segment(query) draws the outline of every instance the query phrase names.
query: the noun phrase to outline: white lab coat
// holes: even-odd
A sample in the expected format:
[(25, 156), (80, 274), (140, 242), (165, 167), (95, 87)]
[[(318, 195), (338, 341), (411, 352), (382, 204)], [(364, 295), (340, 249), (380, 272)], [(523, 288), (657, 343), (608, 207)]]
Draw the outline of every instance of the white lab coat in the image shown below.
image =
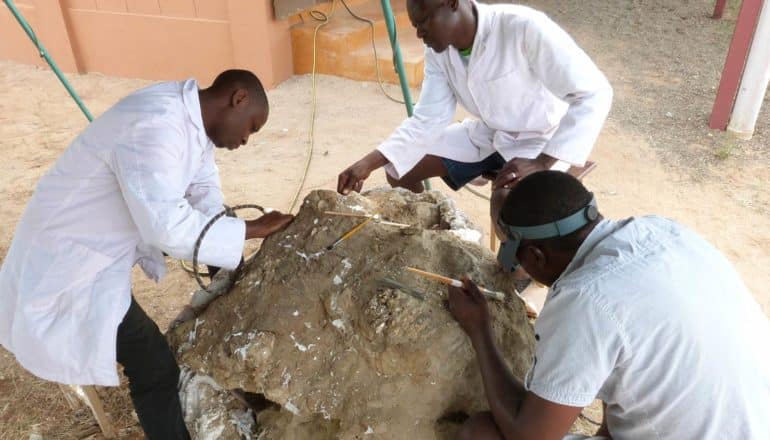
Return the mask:
[[(412, 117), (406, 119), (378, 149), (390, 162), (387, 168), (389, 173), (399, 178), (408, 172), (428, 153), (463, 162), (477, 162), (498, 151), (506, 160), (537, 157), (541, 152), (574, 165), (582, 165), (586, 160), (609, 112), (612, 99), (612, 90), (606, 78), (587, 55), (566, 32), (541, 12), (519, 5), (486, 5), (473, 2), (478, 12), (477, 32), (467, 65), (453, 46), (439, 54), (426, 47), (425, 72), (420, 98)], [(463, 121), (470, 142), (447, 141), (440, 138), (455, 115), (457, 102), (478, 119)]]
[[(94, 121), (78, 136), (39, 183), (17, 227), (14, 239), (0, 271), (0, 342), (26, 369), (42, 378), (68, 384), (119, 385), (116, 367), (116, 331), (130, 304), (130, 282), (132, 265), (139, 263), (147, 275), (158, 281), (166, 272), (162, 251), (176, 258), (191, 259), (196, 239), (206, 222), (222, 208), (223, 198), (212, 145), (204, 130), (196, 80), (158, 84), (129, 95)], [(241, 259), (245, 237), (245, 223), (239, 219), (223, 218), (210, 230), (200, 249), (199, 261), (233, 270)]]

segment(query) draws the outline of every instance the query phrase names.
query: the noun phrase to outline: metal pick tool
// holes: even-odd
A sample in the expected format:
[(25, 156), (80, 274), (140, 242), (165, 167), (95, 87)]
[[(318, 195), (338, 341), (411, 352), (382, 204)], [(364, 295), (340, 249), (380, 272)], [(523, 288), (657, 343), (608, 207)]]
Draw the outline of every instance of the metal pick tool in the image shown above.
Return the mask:
[(404, 284), (389, 278), (383, 278), (377, 281), (382, 285), (389, 288), (399, 290), (411, 296), (416, 299), (423, 301), (425, 300), (425, 295), (418, 290), (410, 287)]

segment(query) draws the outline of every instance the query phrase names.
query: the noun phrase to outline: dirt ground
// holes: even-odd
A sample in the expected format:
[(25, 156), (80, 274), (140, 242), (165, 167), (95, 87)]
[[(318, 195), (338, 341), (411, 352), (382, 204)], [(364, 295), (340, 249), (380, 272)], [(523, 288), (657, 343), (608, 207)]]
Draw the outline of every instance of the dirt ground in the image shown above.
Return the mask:
[[(724, 133), (708, 129), (707, 123), (736, 15), (735, 3), (720, 22), (708, 19), (713, 1), (635, 0), (586, 3), (578, 0), (540, 0), (527, 3), (544, 11), (565, 27), (606, 73), (616, 93), (609, 119), (591, 157), (600, 165), (585, 181), (597, 196), (603, 214), (615, 218), (653, 213), (671, 217), (697, 230), (723, 251), (737, 268), (767, 314), (770, 310), (770, 190), (770, 150), (767, 146), (770, 135), (770, 99), (766, 99), (754, 139), (742, 142)], [(0, 258), (5, 256), (17, 222), (39, 178), (87, 122), (49, 70), (0, 61), (0, 148), (5, 166), (0, 176)], [(300, 181), (308, 147), (308, 132), (311, 107), (310, 77), (293, 77), (268, 94), (271, 102), (270, 122), (248, 145), (235, 152), (221, 151), (218, 157), (225, 196), (231, 204), (255, 202), (286, 211)], [(338, 171), (373, 148), (404, 118), (404, 108), (384, 98), (376, 85), (328, 77), (319, 77), (315, 148), (303, 194), (314, 188), (334, 188)], [(93, 422), (85, 408), (71, 410), (56, 386), (34, 378), (18, 366), (11, 355), (0, 348), (0, 440), (26, 438), (35, 431), (49, 438), (84, 438)], [(189, 299), (196, 283), (172, 261), (170, 274), (157, 286), (136, 273), (133, 293), (163, 329)], [(151, 82), (92, 74), (69, 77), (93, 113), (98, 115), (124, 95)], [(125, 387), (104, 392), (106, 407), (125, 437), (139, 436)], [(464, 191), (453, 195), (461, 208), (488, 231), (487, 207), (483, 201)], [(368, 186), (385, 184), (384, 175), (379, 171), (368, 182)], [(449, 191), (443, 184), (434, 181), (434, 187)], [(398, 87), (387, 86), (391, 94), (398, 94)]]

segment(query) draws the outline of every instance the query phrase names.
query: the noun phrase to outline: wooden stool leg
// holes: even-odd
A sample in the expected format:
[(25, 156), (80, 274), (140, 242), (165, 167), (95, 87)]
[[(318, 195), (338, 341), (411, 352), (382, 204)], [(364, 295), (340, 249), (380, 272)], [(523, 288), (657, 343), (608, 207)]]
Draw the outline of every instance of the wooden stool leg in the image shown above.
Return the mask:
[(59, 383), (58, 385), (68, 404), (73, 411), (78, 409), (79, 407), (78, 397), (74, 390), (70, 386), (61, 384)]
[(490, 250), (494, 253), (496, 252), (497, 246), (497, 240), (495, 224), (494, 220), (491, 220), (490, 229)]
[(110, 439), (116, 438), (115, 432), (109, 415), (105, 412), (100, 398), (98, 395), (94, 386), (73, 386), (76, 392), (85, 402), (91, 410), (105, 438)]

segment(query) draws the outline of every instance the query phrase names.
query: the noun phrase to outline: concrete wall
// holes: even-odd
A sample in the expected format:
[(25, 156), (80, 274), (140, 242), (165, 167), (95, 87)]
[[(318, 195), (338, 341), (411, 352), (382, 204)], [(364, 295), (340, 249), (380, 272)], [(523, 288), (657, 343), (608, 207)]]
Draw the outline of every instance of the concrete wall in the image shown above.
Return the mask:
[[(254, 71), (268, 88), (272, 88), (290, 76), (293, 70), (289, 21), (273, 19), (272, 0), (17, 0), (16, 5), (60, 67), (67, 72), (97, 72), (118, 76), (162, 80), (197, 78), (204, 85), (210, 83), (218, 72), (230, 68), (244, 68)], [(30, 41), (4, 4), (0, 2), (0, 58), (30, 64), (45, 65)]]
[(275, 11), (275, 15), (280, 19), (287, 18), (293, 15), (301, 12), (309, 8), (327, 0), (273, 0)]

